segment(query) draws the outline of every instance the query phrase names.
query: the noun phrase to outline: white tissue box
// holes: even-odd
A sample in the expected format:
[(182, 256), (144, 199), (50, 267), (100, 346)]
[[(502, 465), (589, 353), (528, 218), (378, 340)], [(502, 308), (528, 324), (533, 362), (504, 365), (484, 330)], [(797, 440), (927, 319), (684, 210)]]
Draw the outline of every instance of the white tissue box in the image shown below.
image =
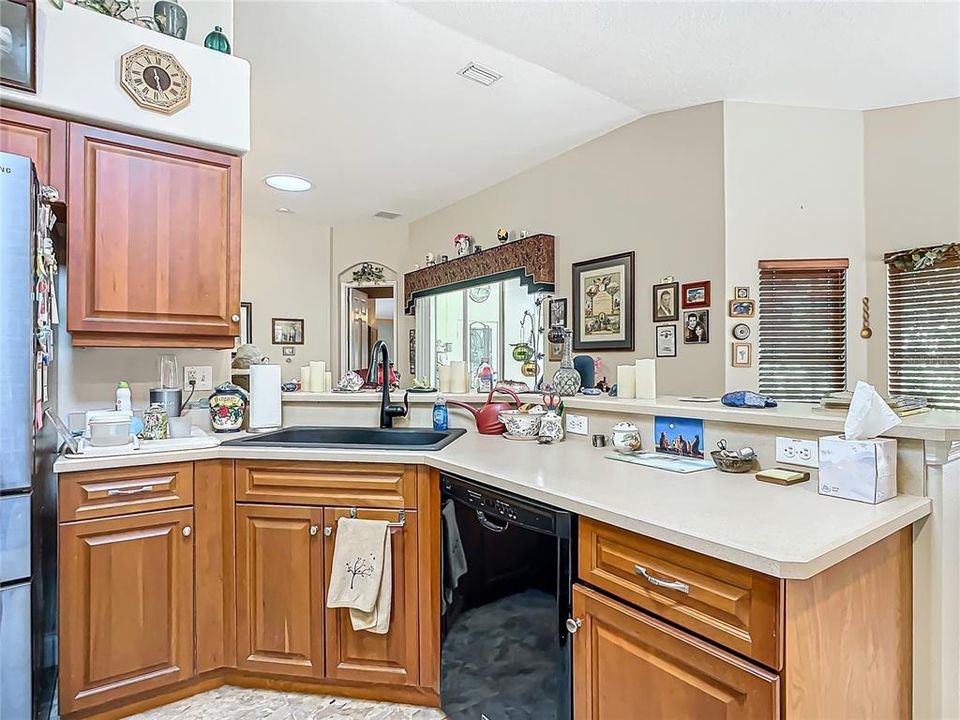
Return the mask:
[(829, 436), (819, 438), (819, 494), (876, 504), (894, 497), (897, 492), (897, 443), (896, 439), (878, 438), (862, 440), (848, 440), (841, 436)]

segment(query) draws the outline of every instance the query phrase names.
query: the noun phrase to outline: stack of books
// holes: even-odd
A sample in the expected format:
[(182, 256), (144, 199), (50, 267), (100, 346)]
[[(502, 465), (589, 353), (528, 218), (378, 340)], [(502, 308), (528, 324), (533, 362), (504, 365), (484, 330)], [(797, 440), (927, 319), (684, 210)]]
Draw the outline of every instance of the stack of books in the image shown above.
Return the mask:
[[(884, 395), (883, 399), (899, 417), (905, 417), (924, 413), (929, 411), (927, 399), (919, 396), (897, 395), (888, 396)], [(814, 407), (815, 410), (829, 412), (837, 411), (848, 412), (853, 395), (849, 390), (831, 394), (822, 398), (819, 405)]]

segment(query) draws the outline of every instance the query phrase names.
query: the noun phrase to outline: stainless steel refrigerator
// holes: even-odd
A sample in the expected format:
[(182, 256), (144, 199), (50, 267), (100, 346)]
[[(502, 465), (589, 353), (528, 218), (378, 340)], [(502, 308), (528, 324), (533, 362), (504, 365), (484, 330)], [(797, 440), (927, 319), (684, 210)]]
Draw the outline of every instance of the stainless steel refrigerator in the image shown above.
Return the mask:
[(56, 262), (51, 232), (53, 225), (49, 196), (38, 183), (32, 161), (24, 157), (0, 152), (0, 366), (0, 648), (0, 719), (5, 720), (34, 720), (49, 717), (56, 678), (57, 659), (56, 554), (57, 543), (56, 480), (52, 469), (58, 443), (55, 429), (43, 413), (56, 408), (55, 340), (56, 310)]

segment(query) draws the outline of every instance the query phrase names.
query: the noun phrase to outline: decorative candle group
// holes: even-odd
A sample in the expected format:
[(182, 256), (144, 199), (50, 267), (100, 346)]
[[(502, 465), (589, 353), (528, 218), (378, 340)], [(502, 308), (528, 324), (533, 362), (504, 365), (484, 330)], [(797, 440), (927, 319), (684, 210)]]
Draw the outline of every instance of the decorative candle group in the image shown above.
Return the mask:
[(656, 370), (655, 359), (638, 359), (631, 365), (622, 365), (617, 367), (617, 397), (630, 399), (634, 398), (645, 399), (656, 399)]
[(313, 392), (328, 392), (332, 390), (332, 372), (326, 370), (326, 363), (323, 361), (311, 361), (309, 365), (301, 367), (300, 374), (301, 390)]
[(462, 394), (469, 392), (469, 383), (465, 361), (451, 361), (449, 365), (439, 365), (439, 390), (441, 393)]

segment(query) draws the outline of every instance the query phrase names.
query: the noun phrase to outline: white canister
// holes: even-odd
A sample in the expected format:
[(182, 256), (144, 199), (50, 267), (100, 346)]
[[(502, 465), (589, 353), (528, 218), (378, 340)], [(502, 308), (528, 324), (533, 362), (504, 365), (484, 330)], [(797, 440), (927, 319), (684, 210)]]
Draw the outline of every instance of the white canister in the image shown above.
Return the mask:
[(613, 426), (611, 440), (613, 446), (616, 451), (621, 453), (628, 454), (636, 452), (640, 450), (642, 444), (640, 430), (635, 424), (626, 421), (622, 421)]

